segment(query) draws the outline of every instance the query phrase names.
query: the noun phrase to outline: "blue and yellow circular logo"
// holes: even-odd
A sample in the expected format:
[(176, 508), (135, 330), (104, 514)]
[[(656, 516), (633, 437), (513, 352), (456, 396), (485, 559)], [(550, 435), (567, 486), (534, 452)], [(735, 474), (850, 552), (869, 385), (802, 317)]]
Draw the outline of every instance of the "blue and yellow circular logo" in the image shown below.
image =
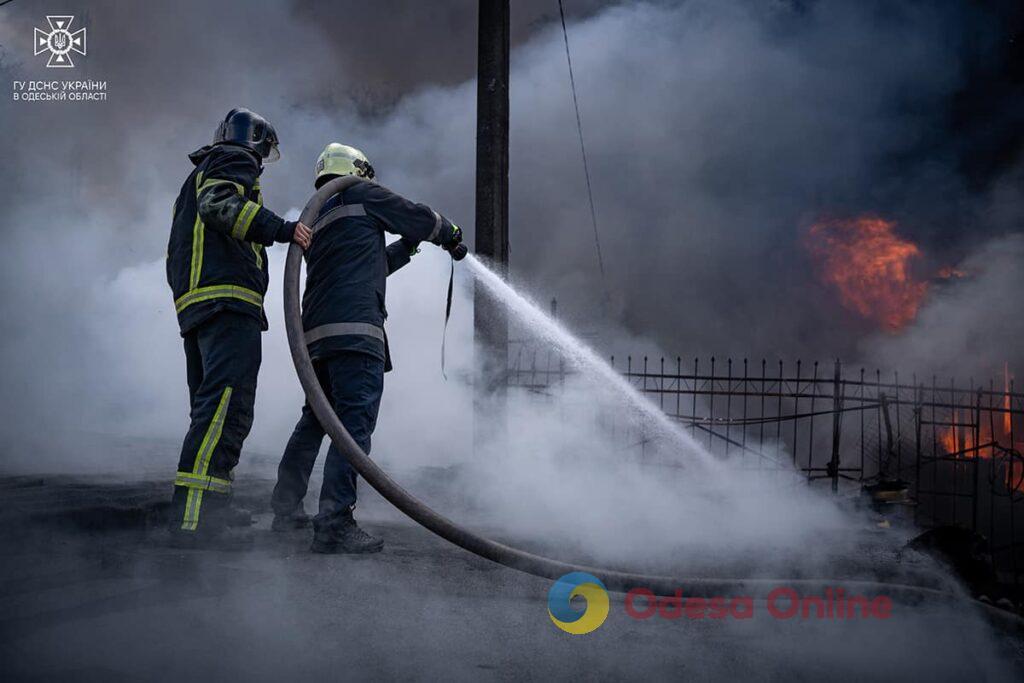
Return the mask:
[[(548, 592), (548, 612), (553, 623), (563, 631), (576, 635), (592, 632), (602, 625), (607, 617), (610, 609), (608, 593), (604, 585), (597, 577), (585, 572), (571, 572), (559, 578)], [(586, 607), (582, 612), (571, 608), (571, 598), (580, 595), (586, 600)]]

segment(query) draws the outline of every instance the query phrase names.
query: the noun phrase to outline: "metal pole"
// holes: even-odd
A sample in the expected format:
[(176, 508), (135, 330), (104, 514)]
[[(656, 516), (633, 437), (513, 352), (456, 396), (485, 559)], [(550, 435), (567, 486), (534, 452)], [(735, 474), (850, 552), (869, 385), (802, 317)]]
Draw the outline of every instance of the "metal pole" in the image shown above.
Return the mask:
[[(798, 435), (798, 425), (799, 421), (796, 416), (799, 414), (799, 398), (801, 375), (801, 370), (802, 362), (799, 358), (796, 362), (796, 382), (793, 394), (793, 429), (792, 434), (793, 464), (795, 469), (797, 467)], [(808, 480), (811, 474), (808, 471)]]
[(981, 406), (983, 391), (980, 386), (976, 392), (973, 431), (973, 483), (972, 506), (972, 530), (977, 532), (978, 526), (979, 501), (980, 495), (980, 470), (979, 472), (981, 458), (980, 443), (980, 438)]
[(814, 432), (816, 396), (818, 392), (818, 361), (814, 361), (813, 366), (813, 374), (811, 384), (811, 401), (808, 436), (807, 480), (810, 486), (812, 480), (811, 471), (813, 466), (814, 454)]
[[(1015, 500), (1016, 486), (1019, 479), (1014, 477), (1016, 470), (1014, 463), (1018, 460), (1015, 455), (1014, 413), (1010, 413), (1008, 440), (1010, 451), (1008, 460), (1009, 474), (1007, 484), (1009, 511), (1009, 549), (1011, 561), (1011, 570), (1015, 592), (1019, 596), (1019, 574), (1017, 560), (1017, 543), (1015, 527)], [(1008, 383), (1009, 387), (1008, 391), (1011, 397), (1014, 393), (1014, 380), (1010, 379)], [(1012, 397), (1006, 406), (1007, 409), (1013, 410)], [(1024, 468), (1024, 461), (1020, 464)]]
[(900, 410), (902, 405), (901, 400), (901, 387), (898, 372), (894, 372), (894, 378), (896, 405), (896, 461), (897, 463), (895, 479), (902, 480), (902, 422)]
[(713, 447), (713, 438), (715, 435), (714, 429), (715, 389), (715, 365), (716, 361), (713, 355), (710, 360), (710, 376), (709, 385), (710, 389), (709, 396), (709, 417), (708, 440), (708, 447), (710, 451)]
[(913, 523), (918, 523), (918, 512), (921, 507), (921, 423), (924, 415), (925, 389), (924, 382), (918, 388), (918, 399), (914, 400), (913, 415), (913, 450), (914, 454), (913, 473), (913, 496), (914, 500), (913, 511)]
[(834, 369), (833, 396), (833, 421), (832, 452), (828, 470), (831, 477), (831, 488), (833, 493), (838, 493), (842, 412), (843, 404), (842, 395), (843, 387), (841, 377), (841, 362), (837, 358)]
[(884, 426), (886, 434), (886, 446), (884, 460), (880, 460), (879, 477), (880, 481), (889, 479), (889, 470), (893, 454), (893, 441), (891, 419), (889, 411), (889, 406), (887, 394), (883, 392), (879, 394), (879, 400), (884, 420)]
[(726, 428), (725, 451), (726, 457), (728, 457), (731, 437), (731, 428), (732, 416), (731, 412), (732, 394), (732, 359), (730, 356), (727, 360), (726, 400)]
[[(508, 236), (509, 100), (509, 30), (510, 4), (508, 0), (480, 0), (478, 22), (478, 78), (475, 251), (492, 265), (502, 277), (507, 277), (509, 249)], [(506, 311), (478, 286), (474, 292), (474, 327), (476, 347), (483, 357), (478, 364), (480, 370), (475, 387), (475, 447), (494, 441), (495, 432), (503, 433), (508, 362), (508, 321)]]
[[(993, 445), (989, 450), (989, 457), (987, 465), (989, 480), (988, 494), (989, 508), (989, 531), (988, 538), (990, 544), (994, 544), (996, 539), (995, 518), (995, 504), (998, 468), (997, 461), (996, 449)], [(989, 427), (990, 442), (997, 443), (996, 435), (995, 420), (993, 408), (994, 394), (994, 381), (990, 377), (988, 403)], [(995, 571), (995, 554), (991, 555), (992, 563), (992, 570)]]

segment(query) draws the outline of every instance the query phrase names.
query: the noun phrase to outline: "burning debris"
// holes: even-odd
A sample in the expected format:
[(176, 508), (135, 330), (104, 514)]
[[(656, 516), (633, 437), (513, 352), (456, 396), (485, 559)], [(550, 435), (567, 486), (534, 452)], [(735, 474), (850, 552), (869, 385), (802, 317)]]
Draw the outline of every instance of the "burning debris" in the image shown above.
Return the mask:
[[(947, 455), (959, 458), (972, 458), (993, 459), (1003, 452), (1009, 451), (1024, 452), (1024, 440), (1019, 430), (1015, 434), (1012, 411), (1013, 377), (1006, 362), (1003, 369), (1003, 389), (996, 408), (999, 414), (989, 411), (990, 419), (981, 419), (976, 415), (977, 408), (962, 406), (953, 410), (949, 424), (942, 429), (937, 437), (940, 446)], [(1013, 457), (1006, 463), (1004, 480), (1008, 490), (1024, 491), (1024, 463)]]

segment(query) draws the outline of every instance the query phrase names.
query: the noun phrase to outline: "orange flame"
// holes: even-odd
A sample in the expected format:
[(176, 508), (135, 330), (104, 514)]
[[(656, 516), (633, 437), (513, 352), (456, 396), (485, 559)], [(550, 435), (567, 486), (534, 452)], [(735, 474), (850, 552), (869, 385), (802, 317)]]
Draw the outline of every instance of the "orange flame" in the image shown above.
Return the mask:
[[(975, 441), (974, 408), (964, 407), (952, 409), (949, 415), (951, 424), (943, 428), (937, 435), (937, 441), (945, 453), (956, 458), (969, 459), (977, 457), (988, 459), (994, 457), (996, 448), (987, 444), (998, 443), (1007, 448), (1010, 443), (1017, 451), (1024, 450), (1024, 442), (1018, 441), (1013, 431), (1011, 407), (1011, 384), (1013, 377), (1006, 362), (1004, 368), (1004, 390), (998, 405), (1006, 412), (1001, 412), (1001, 419), (989, 419), (983, 414), (977, 425), (977, 445)], [(1024, 464), (1018, 459), (1011, 459), (1006, 462), (1006, 485), (1024, 492)]]
[(939, 436), (939, 440), (944, 451), (948, 454), (952, 454), (957, 453), (960, 449), (957, 441), (955, 428), (951, 427), (948, 427), (943, 429)]
[[(975, 445), (973, 428), (964, 419), (964, 413), (961, 409), (953, 412), (953, 425), (943, 428), (938, 437), (940, 445), (947, 454), (962, 458), (972, 458), (979, 455), (985, 459), (991, 456), (987, 449), (973, 450)], [(988, 441), (985, 434), (979, 434), (980, 441), (984, 443)], [(980, 424), (979, 429), (984, 431), (985, 424)]]
[(895, 234), (895, 223), (877, 217), (864, 216), (853, 219), (820, 221), (810, 227), (806, 246), (819, 263), (821, 280), (837, 289), (842, 305), (890, 331), (897, 331), (914, 319), (928, 288), (927, 282), (916, 279), (911, 272), (910, 262), (921, 255), (915, 244)]

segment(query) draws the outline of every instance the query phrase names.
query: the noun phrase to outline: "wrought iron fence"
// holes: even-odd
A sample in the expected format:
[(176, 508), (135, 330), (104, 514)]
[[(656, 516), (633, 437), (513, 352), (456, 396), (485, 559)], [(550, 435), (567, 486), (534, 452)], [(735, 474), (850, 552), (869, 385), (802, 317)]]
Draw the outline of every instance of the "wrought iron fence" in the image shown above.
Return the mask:
[[(1020, 580), (1024, 534), (1021, 504), (1024, 494), (1024, 394), (1017, 393), (1009, 376), (982, 385), (871, 370), (845, 367), (841, 362), (817, 363), (702, 359), (611, 358), (612, 365), (635, 387), (679, 423), (712, 452), (731, 457), (737, 466), (773, 470), (780, 474), (830, 486), (834, 492), (856, 489), (892, 494), (891, 499), (912, 509), (915, 522), (924, 527), (955, 525), (987, 536), (994, 566), (1016, 585)], [(573, 372), (559, 355), (526, 342), (510, 346), (508, 384), (528, 391), (550, 393), (562, 390)], [(605, 425), (643, 460), (650, 437), (612, 419)], [(671, 462), (658, 461), (651, 464), (671, 466)]]

